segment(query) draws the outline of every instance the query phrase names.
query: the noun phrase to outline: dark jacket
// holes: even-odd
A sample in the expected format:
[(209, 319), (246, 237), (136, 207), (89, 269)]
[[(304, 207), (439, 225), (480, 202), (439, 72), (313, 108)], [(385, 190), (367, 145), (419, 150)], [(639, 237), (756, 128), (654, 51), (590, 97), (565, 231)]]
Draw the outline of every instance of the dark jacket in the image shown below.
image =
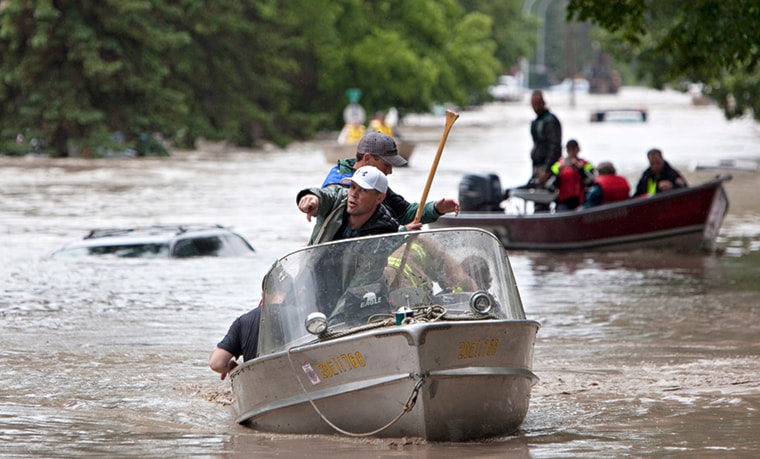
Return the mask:
[(541, 166), (550, 169), (552, 165), (560, 159), (562, 155), (562, 131), (560, 122), (554, 114), (547, 110), (537, 116), (531, 123), (531, 134), (534, 144), (531, 153), (531, 158), (534, 168)]
[[(682, 175), (677, 171), (665, 160), (664, 166), (660, 174), (656, 176), (649, 167), (644, 171), (638, 183), (633, 196), (652, 195), (660, 191), (658, 182), (664, 180), (670, 181), (673, 185), (673, 189), (678, 188), (687, 187), (686, 182)], [(684, 185), (680, 185), (675, 181), (680, 178), (682, 180)]]

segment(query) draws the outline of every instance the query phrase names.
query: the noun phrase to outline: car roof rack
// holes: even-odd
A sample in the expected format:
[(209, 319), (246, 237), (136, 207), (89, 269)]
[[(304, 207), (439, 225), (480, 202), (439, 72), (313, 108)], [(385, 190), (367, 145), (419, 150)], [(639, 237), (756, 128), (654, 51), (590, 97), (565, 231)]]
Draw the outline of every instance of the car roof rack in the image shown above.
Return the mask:
[(219, 224), (214, 225), (204, 224), (184, 224), (180, 225), (156, 225), (140, 226), (129, 228), (112, 228), (92, 229), (83, 239), (91, 239), (105, 237), (123, 236), (135, 232), (142, 232), (147, 233), (154, 232), (163, 232), (172, 231), (178, 234), (184, 233), (190, 231), (196, 231), (214, 229), (229, 229), (224, 226)]

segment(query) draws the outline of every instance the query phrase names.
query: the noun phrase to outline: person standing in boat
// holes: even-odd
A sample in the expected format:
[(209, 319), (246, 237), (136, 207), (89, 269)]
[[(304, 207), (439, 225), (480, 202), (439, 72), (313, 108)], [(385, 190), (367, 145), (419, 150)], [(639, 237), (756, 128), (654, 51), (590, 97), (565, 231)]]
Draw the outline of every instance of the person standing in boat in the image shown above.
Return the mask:
[(656, 148), (648, 150), (647, 157), (650, 165), (642, 174), (634, 193), (634, 197), (648, 196), (652, 196), (657, 193), (674, 189), (687, 187), (688, 185), (683, 176), (666, 161), (665, 161), (661, 150)]
[[(552, 165), (562, 157), (562, 130), (560, 121), (547, 107), (543, 96), (543, 92), (539, 90), (534, 90), (531, 96), (531, 105), (537, 117), (531, 123), (530, 130), (533, 141), (533, 146), (531, 152), (531, 158), (533, 170), (532, 177), (528, 184), (530, 188), (541, 188), (552, 177), (551, 170)], [(549, 211), (549, 204), (536, 204), (536, 211)]]
[[(383, 172), (374, 166), (362, 166), (351, 177), (342, 179), (341, 183), (351, 183), (349, 188), (342, 187), (310, 188), (302, 190), (298, 193), (296, 199), (299, 210), (306, 214), (308, 221), (317, 216), (317, 221), (308, 243), (310, 245), (347, 238), (395, 232), (399, 231), (399, 223), (383, 203), (388, 189), (387, 178)], [(421, 228), (422, 223), (408, 223), (405, 230), (416, 230)]]
[(627, 180), (623, 177), (616, 174), (616, 170), (612, 164), (606, 161), (599, 164), (597, 168), (598, 175), (586, 194), (583, 207), (588, 208), (609, 203), (628, 199), (630, 192), (630, 186)]
[(593, 184), (595, 177), (594, 170), (594, 166), (588, 161), (579, 157), (580, 147), (576, 140), (572, 139), (567, 142), (566, 147), (567, 156), (554, 163), (551, 168), (552, 173), (557, 177), (557, 184), (558, 194), (556, 202), (556, 211), (574, 210), (583, 204), (586, 188)]
[[(356, 170), (365, 166), (372, 166), (380, 170), (387, 176), (393, 173), (393, 166), (398, 167), (406, 165), (407, 161), (398, 154), (397, 144), (391, 136), (380, 132), (372, 132), (367, 134), (359, 141), (355, 158), (339, 160), (336, 166), (332, 168), (323, 182), (322, 187), (337, 186), (346, 186), (345, 179), (350, 178)], [(383, 203), (390, 211), (392, 216), (403, 225), (410, 223), (414, 220), (419, 204), (409, 202), (388, 187)], [(459, 203), (457, 199), (443, 198), (436, 201), (430, 201), (425, 204), (421, 218), (422, 224), (436, 221), (441, 215), (452, 212), (459, 214)]]

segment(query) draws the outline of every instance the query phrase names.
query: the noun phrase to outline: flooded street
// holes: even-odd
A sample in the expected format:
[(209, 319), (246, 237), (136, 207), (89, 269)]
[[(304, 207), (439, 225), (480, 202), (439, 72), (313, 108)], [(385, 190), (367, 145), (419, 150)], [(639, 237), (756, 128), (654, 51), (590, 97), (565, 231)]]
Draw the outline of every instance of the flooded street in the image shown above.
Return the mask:
[[(760, 127), (747, 119), (728, 123), (716, 107), (694, 107), (685, 95), (626, 88), (620, 96), (578, 95), (572, 107), (566, 94), (547, 94), (547, 102), (563, 123), (563, 140), (578, 139), (582, 157), (595, 163), (610, 160), (633, 186), (646, 165), (646, 150), (657, 146), (692, 185), (724, 173), (734, 176), (725, 186), (731, 203), (718, 240), (718, 254), (681, 254), (652, 251), (560, 254), (512, 252), (510, 256), (528, 317), (540, 321), (533, 370), (542, 379), (533, 389), (530, 410), (517, 435), (468, 444), (427, 443), (416, 439), (358, 439), (335, 436), (292, 436), (260, 433), (234, 423), (228, 385), (207, 367), (208, 356), (234, 319), (258, 303), (262, 277), (274, 260), (306, 243), (312, 227), (294, 205), (300, 188), (320, 185), (329, 168), (316, 142), (296, 145), (286, 150), (178, 152), (169, 158), (87, 160), (83, 159), (0, 158), (0, 457), (227, 457), (436, 458), (671, 457), (755, 457), (760, 449), (760, 340), (760, 171), (693, 170), (695, 165), (721, 159), (760, 160)], [(496, 172), (504, 188), (524, 183), (530, 174), (530, 121), (534, 116), (527, 100), (520, 104), (494, 104), (474, 112), (463, 112), (451, 131), (428, 198), (457, 197), (458, 182), (466, 172)], [(94, 228), (180, 223), (223, 224), (245, 236), (258, 251), (253, 257), (175, 260), (59, 259), (48, 255)], [(392, 188), (413, 202), (419, 199), (442, 132), (443, 118), (411, 117), (400, 132), (418, 144), (408, 168), (396, 168), (389, 181)], [(590, 111), (618, 106), (647, 108), (648, 123), (589, 123)]]

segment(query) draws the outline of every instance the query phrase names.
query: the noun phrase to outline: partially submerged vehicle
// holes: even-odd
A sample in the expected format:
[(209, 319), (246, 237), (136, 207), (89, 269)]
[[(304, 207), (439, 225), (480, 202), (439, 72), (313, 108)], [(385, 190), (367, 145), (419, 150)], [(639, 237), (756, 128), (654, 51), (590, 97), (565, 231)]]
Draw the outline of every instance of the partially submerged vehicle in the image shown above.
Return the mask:
[(514, 433), (527, 414), (532, 385), (538, 380), (531, 367), (538, 323), (527, 319), (505, 249), (492, 234), (475, 228), (465, 229), (412, 232), (344, 240), (302, 248), (278, 260), (265, 278), (259, 334), (259, 356), (240, 365), (230, 375), (237, 421), (261, 431), (296, 434), (342, 434), (354, 436), (417, 437), (435, 441), (463, 441)]
[(91, 230), (82, 240), (70, 243), (53, 253), (54, 256), (110, 255), (119, 257), (140, 258), (182, 258), (206, 256), (215, 257), (223, 257), (246, 256), (254, 253), (254, 249), (244, 237), (221, 225), (154, 225), (149, 226), (122, 228), (111, 228)]

